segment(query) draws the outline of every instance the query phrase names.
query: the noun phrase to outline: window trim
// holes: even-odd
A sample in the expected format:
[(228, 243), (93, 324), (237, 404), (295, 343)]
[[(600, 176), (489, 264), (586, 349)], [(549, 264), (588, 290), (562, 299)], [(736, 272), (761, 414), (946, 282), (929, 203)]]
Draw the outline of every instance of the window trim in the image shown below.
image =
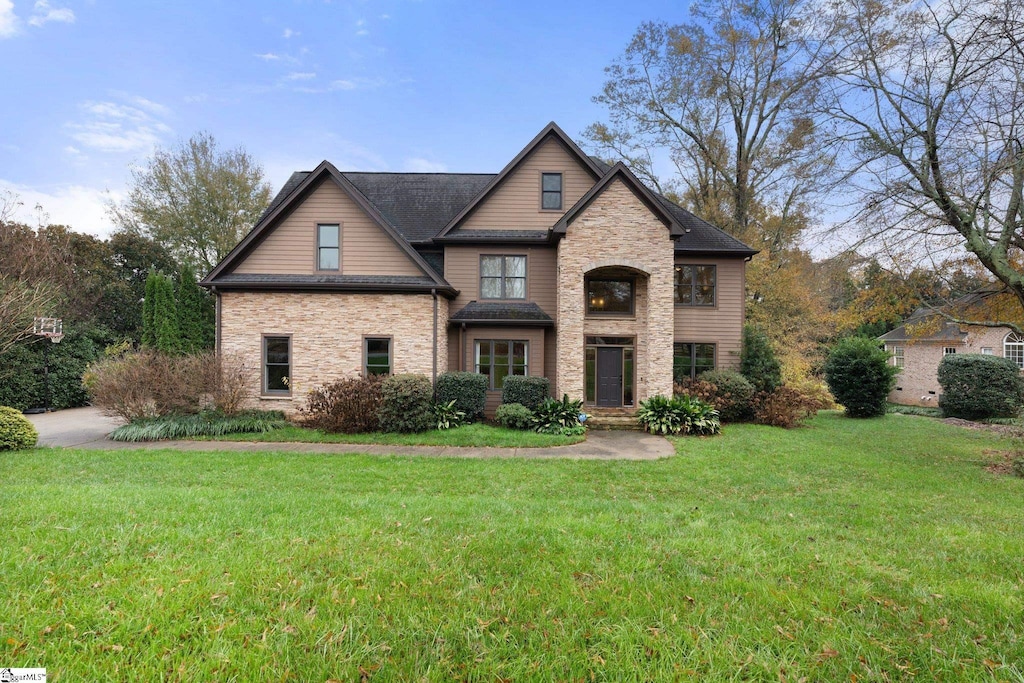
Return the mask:
[[(622, 277), (586, 276), (584, 279), (584, 303), (585, 317), (609, 317), (632, 318), (636, 315), (636, 277)], [(600, 282), (630, 282), (630, 310), (627, 312), (613, 311), (595, 311), (591, 309), (590, 298), (590, 284), (595, 281)]]
[[(540, 171), (540, 185), (539, 206), (541, 211), (547, 211), (558, 212), (563, 211), (564, 203), (565, 180), (563, 171)], [(545, 207), (544, 202), (545, 191), (544, 188), (544, 180), (545, 176), (558, 176), (560, 180), (558, 193), (559, 201), (557, 208)], [(553, 193), (553, 190), (548, 192)]]
[[(1003, 357), (1012, 360), (1024, 371), (1024, 336), (1018, 335), (1012, 331), (1007, 333), (1003, 340)], [(1012, 356), (1007, 353), (1008, 347), (1021, 347), (1020, 353)], [(1016, 338), (1011, 341), (1011, 337)]]
[[(315, 228), (315, 247), (314, 260), (316, 271), (321, 272), (341, 272), (342, 266), (342, 223), (340, 222), (317, 222)], [(321, 239), (320, 230), (323, 227), (337, 227), (338, 231), (338, 247), (323, 247), (319, 244)], [(336, 249), (338, 254), (337, 260), (338, 264), (338, 268), (321, 268), (321, 250), (325, 249)]]
[[(674, 306), (688, 308), (717, 308), (718, 304), (718, 292), (717, 263), (710, 264), (706, 263), (677, 262), (673, 264), (673, 298)], [(696, 279), (696, 268), (713, 268), (713, 302), (709, 304), (705, 303), (695, 303), (697, 286)], [(678, 300), (678, 296), (680, 284), (677, 275), (682, 267), (689, 267), (693, 269), (689, 286), (691, 294), (690, 303), (682, 302)]]
[(901, 368), (905, 367), (905, 348), (901, 345), (895, 345), (891, 347), (892, 357), (892, 363), (893, 367)]
[(480, 372), (480, 345), (486, 343), (490, 345), (490, 362), (488, 376), (488, 391), (501, 391), (503, 387), (494, 387), (495, 376), (494, 369), (494, 344), (503, 342), (509, 344), (509, 373), (505, 376), (515, 375), (512, 371), (514, 365), (512, 361), (514, 354), (512, 344), (520, 343), (524, 345), (524, 359), (522, 376), (530, 376), (530, 341), (526, 339), (498, 338), (479, 338), (473, 340), (473, 372), (484, 374)]
[(957, 347), (953, 346), (944, 346), (943, 349), (943, 356), (949, 355), (953, 355), (957, 353)]
[(394, 338), (390, 335), (374, 335), (363, 335), (362, 340), (362, 372), (364, 377), (370, 376), (368, 361), (369, 356), (368, 343), (371, 340), (387, 340), (388, 344), (388, 365), (389, 371), (384, 375), (387, 376), (395, 374), (394, 369)]
[[(478, 257), (478, 275), (479, 299), (489, 301), (529, 301), (529, 258), (527, 253), (502, 253), (480, 253)], [(502, 297), (490, 297), (484, 296), (483, 289), (484, 276), (483, 271), (483, 258), (501, 258), (501, 272), (500, 279)], [(507, 291), (506, 280), (510, 278), (506, 273), (506, 258), (522, 258), (524, 262), (524, 274), (521, 279), (523, 279), (524, 297), (506, 297)], [(512, 276), (513, 279), (520, 279), (519, 276)]]
[[(294, 358), (293, 349), (293, 342), (291, 334), (274, 333), (261, 333), (261, 396), (274, 397), (291, 397), (293, 382), (292, 384)], [(276, 389), (272, 390), (268, 388), (268, 380), (267, 339), (286, 339), (288, 344), (288, 376), (287, 390), (280, 390)]]
[(690, 365), (691, 369), (690, 379), (696, 379), (697, 375), (696, 368), (696, 347), (699, 345), (707, 345), (712, 347), (712, 365), (710, 370), (716, 370), (719, 368), (718, 361), (718, 344), (715, 342), (699, 341), (673, 341), (673, 383), (676, 382), (674, 369), (676, 356), (674, 348), (678, 345), (687, 344), (691, 345)]

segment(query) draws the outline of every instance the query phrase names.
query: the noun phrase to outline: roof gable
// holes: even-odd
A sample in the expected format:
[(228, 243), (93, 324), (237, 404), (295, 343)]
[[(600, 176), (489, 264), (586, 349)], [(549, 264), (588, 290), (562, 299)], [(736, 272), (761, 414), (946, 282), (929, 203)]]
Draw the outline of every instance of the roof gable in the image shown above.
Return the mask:
[(553, 228), (553, 233), (558, 236), (564, 236), (568, 228), (586, 209), (598, 197), (616, 180), (621, 181), (651, 212), (659, 220), (668, 228), (672, 239), (676, 239), (684, 234), (684, 230), (663, 204), (621, 161), (612, 166), (600, 181), (557, 221)]
[(295, 173), (250, 233), (203, 279), (202, 284), (211, 285), (216, 284), (215, 280), (230, 273), (252, 253), (290, 213), (304, 202), (323, 182), (332, 182), (377, 226), (388, 236), (405, 256), (422, 271), (423, 275), (441, 287), (448, 287), (447, 283), (427, 264), (422, 257), (367, 198), (359, 190), (355, 185), (328, 162), (324, 161), (313, 171), (306, 174)]
[(561, 145), (576, 162), (595, 180), (602, 176), (601, 168), (572, 141), (554, 122), (550, 122), (508, 165), (483, 188), (479, 195), (464, 207), (435, 237), (441, 238), (459, 227), (511, 177), (539, 148), (551, 139)]

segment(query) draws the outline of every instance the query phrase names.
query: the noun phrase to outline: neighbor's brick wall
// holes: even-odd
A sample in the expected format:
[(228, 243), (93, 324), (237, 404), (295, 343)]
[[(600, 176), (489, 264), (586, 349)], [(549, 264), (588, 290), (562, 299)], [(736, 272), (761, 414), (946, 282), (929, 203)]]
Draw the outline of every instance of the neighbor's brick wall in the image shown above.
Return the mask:
[(1003, 357), (1004, 353), (1003, 342), (1009, 330), (1001, 328), (968, 327), (966, 338), (961, 342), (910, 341), (897, 343), (889, 342), (885, 347), (891, 352), (895, 346), (902, 346), (904, 350), (904, 369), (897, 375), (896, 387), (889, 395), (889, 402), (906, 405), (938, 406), (938, 396), (942, 393), (937, 376), (938, 366), (942, 359), (944, 346), (955, 346), (959, 354), (967, 353), (980, 354), (985, 347), (992, 348), (994, 356)]
[[(247, 407), (282, 410), (293, 415), (304, 403), (308, 391), (323, 383), (362, 373), (364, 336), (392, 337), (393, 372), (432, 375), (433, 311), (432, 296), (425, 294), (268, 293), (225, 293), (221, 294), (220, 349), (224, 355), (235, 355), (244, 361), (249, 376)], [(262, 339), (263, 335), (292, 335), (291, 397), (261, 397)], [(445, 328), (448, 315), (448, 300), (438, 297), (438, 373), (446, 371), (448, 355)]]
[[(556, 383), (560, 393), (568, 393), (571, 398), (582, 398), (584, 391), (584, 338), (586, 334), (628, 335), (636, 336), (636, 401), (658, 394), (672, 395), (673, 298), (673, 247), (668, 230), (622, 182), (617, 180), (608, 187), (569, 227), (558, 248), (557, 337), (558, 370)], [(649, 274), (649, 278), (638, 278), (635, 319), (585, 319), (584, 275), (597, 268), (616, 265), (637, 268)]]

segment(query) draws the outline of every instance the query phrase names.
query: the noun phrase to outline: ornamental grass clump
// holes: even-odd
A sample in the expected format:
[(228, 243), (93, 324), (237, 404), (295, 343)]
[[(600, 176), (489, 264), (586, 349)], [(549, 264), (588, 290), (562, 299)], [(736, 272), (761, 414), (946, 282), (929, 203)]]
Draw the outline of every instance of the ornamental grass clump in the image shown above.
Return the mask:
[(166, 439), (192, 439), (200, 437), (217, 437), (229, 434), (250, 433), (265, 433), (290, 426), (281, 411), (245, 411), (230, 416), (214, 411), (189, 415), (167, 416), (137, 420), (116, 429), (109, 436), (110, 440), (126, 442), (155, 441)]
[(0, 451), (7, 450), (21, 450), (34, 447), (38, 439), (38, 433), (33, 424), (16, 409), (5, 406), (0, 406)]

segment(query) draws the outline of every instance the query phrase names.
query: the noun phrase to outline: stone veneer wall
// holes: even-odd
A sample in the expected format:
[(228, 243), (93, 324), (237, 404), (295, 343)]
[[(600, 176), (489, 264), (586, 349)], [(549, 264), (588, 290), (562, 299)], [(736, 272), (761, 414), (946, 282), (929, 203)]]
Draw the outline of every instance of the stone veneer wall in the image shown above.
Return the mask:
[[(319, 385), (339, 378), (361, 374), (363, 365), (363, 337), (368, 336), (392, 337), (393, 372), (433, 375), (433, 302), (430, 294), (289, 293), (246, 293), (226, 292), (221, 295), (220, 320), (220, 352), (226, 356), (237, 356), (244, 361), (249, 379), (246, 405), (253, 408), (282, 410), (292, 415), (304, 404), (307, 392)], [(262, 339), (264, 335), (292, 335), (291, 380), (291, 397), (261, 397)], [(446, 371), (448, 358), (446, 326), (448, 315), (448, 300), (438, 296), (438, 373)]]
[[(674, 322), (673, 286), (673, 246), (668, 230), (632, 192), (623, 182), (616, 180), (581, 213), (569, 227), (558, 248), (557, 307), (558, 390), (569, 394), (570, 398), (582, 398), (584, 390), (584, 338), (586, 334), (636, 336), (636, 402), (657, 394), (671, 395)], [(585, 318), (584, 277), (590, 270), (609, 266), (623, 266), (645, 271), (650, 277), (638, 277), (634, 318)]]

